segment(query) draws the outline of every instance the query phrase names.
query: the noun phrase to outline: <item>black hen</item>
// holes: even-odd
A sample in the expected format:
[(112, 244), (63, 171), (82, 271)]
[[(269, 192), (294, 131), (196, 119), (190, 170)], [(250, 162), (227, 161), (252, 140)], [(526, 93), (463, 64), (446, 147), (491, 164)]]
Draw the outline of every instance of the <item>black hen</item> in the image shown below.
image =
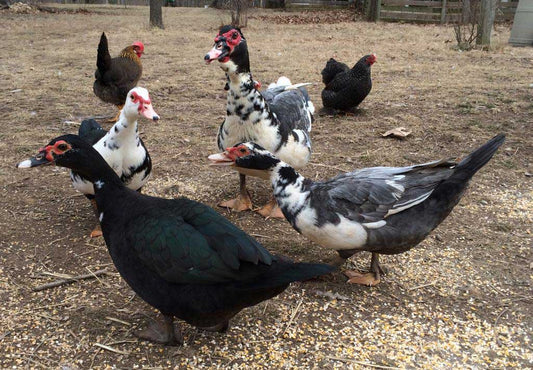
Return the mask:
[(322, 92), (322, 98), (323, 106), (327, 109), (346, 111), (354, 110), (366, 97), (370, 92), (372, 87), (371, 72), (371, 65), (376, 62), (376, 56), (372, 54), (362, 57), (351, 69), (345, 64), (339, 62), (332, 58), (327, 62), (326, 66), (321, 73), (325, 87)]
[(53, 140), (32, 160), (41, 164), (53, 162), (57, 165), (74, 170), (93, 182), (101, 226), (108, 249), (116, 268), (124, 279), (139, 296), (160, 311), (165, 317), (165, 327), (148, 328), (138, 333), (139, 337), (162, 343), (173, 344), (181, 341), (181, 333), (173, 324), (173, 316), (199, 327), (221, 331), (227, 329), (230, 319), (241, 310), (281, 293), (292, 282), (305, 280), (331, 272), (333, 267), (322, 264), (294, 263), (272, 255), (254, 239), (208, 206), (186, 198), (166, 199), (143, 195), (127, 188), (98, 152), (83, 139), (75, 135), (64, 135)]

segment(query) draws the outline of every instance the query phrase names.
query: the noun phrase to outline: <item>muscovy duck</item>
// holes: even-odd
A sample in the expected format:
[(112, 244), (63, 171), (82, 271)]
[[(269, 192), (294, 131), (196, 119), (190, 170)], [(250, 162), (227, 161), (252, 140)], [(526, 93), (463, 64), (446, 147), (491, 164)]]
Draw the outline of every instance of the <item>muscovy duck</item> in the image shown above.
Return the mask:
[[(96, 96), (106, 103), (110, 103), (116, 105), (120, 111), (125, 103), (129, 91), (136, 86), (142, 75), (142, 69), (141, 56), (144, 51), (144, 46), (142, 42), (138, 41), (123, 49), (117, 57), (111, 58), (108, 47), (108, 42), (105, 33), (102, 33), (97, 52), (97, 69), (95, 72), (95, 80), (93, 86), (93, 90)], [(114, 122), (118, 119), (118, 115), (110, 121)]]
[(223, 153), (209, 156), (214, 165), (233, 165), (244, 171), (252, 171), (255, 176), (261, 175), (271, 181), (275, 196), (284, 214), (295, 230), (324, 247), (336, 250), (343, 260), (360, 251), (372, 251), (371, 273), (361, 274), (353, 271), (345, 272), (350, 278), (348, 282), (369, 285), (379, 284), (381, 271), (378, 254), (398, 254), (409, 250), (420, 242), (445, 219), (462, 196), (472, 176), (489, 161), (495, 152), (504, 142), (505, 136), (501, 133), (470, 154), (458, 163), (450, 160), (441, 160), (405, 167), (374, 167), (343, 174), (323, 182), (315, 182), (300, 175), (290, 166), (256, 144), (248, 142), (229, 148)]
[[(150, 177), (152, 165), (147, 149), (138, 134), (137, 119), (142, 116), (154, 121), (160, 120), (152, 106), (148, 91), (140, 86), (130, 90), (118, 120), (107, 133), (94, 119), (84, 120), (79, 129), (79, 136), (93, 146), (97, 150), (120, 177), (127, 187), (140, 192)], [(94, 197), (94, 188), (91, 181), (75, 171), (71, 171), (70, 175), (74, 188), (84, 194), (92, 202), (95, 212), (97, 212)], [(103, 234), (98, 223), (91, 233), (90, 237), (97, 237)], [(19, 167), (33, 167), (34, 163), (30, 160), (20, 162)]]
[[(314, 107), (302, 83), (293, 86), (287, 78), (282, 79), (276, 84), (262, 93), (258, 91), (251, 73), (246, 39), (239, 28), (227, 25), (222, 27), (215, 39), (215, 45), (204, 58), (207, 63), (218, 60), (227, 77), (228, 87), (226, 117), (217, 134), (217, 143), (220, 150), (244, 141), (254, 141), (266, 148), (296, 168), (302, 168), (309, 161), (311, 153), (311, 142), (309, 136), (314, 111)], [(246, 188), (245, 176), (240, 174), (240, 195), (235, 199), (218, 204), (239, 211), (251, 209), (252, 204)], [(262, 215), (272, 217), (283, 217), (274, 199), (259, 211)]]
[(339, 62), (332, 58), (327, 62), (325, 67), (322, 71), (322, 80), (325, 85), (321, 95), (324, 108), (327, 113), (333, 113), (337, 110), (351, 112), (363, 101), (370, 92), (372, 87), (371, 72), (371, 67), (377, 60), (375, 53), (363, 57), (350, 69), (346, 64)]
[(198, 202), (184, 198), (166, 199), (143, 195), (126, 187), (119, 177), (94, 148), (77, 135), (65, 135), (54, 139), (32, 159), (34, 165), (50, 163), (69, 168), (94, 183), (95, 197), (104, 238), (115, 266), (123, 278), (139, 296), (162, 313), (164, 320), (164, 326), (157, 324), (136, 333), (139, 337), (161, 343), (174, 344), (182, 342), (181, 332), (173, 323), (173, 317), (181, 318), (192, 325), (211, 330), (225, 331), (231, 318), (241, 310), (277, 295), (287, 288), (290, 282), (307, 280), (333, 271), (333, 266), (321, 264), (295, 263), (272, 255), (254, 239), (211, 208)]

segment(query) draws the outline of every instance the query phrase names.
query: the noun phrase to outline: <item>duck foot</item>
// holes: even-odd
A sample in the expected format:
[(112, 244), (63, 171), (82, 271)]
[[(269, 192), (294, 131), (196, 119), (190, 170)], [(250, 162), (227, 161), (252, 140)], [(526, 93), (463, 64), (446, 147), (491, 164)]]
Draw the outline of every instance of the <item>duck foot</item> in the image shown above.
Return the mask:
[(209, 327), (201, 327), (200, 329), (211, 332), (215, 332), (224, 333), (229, 329), (229, 320), (227, 320), (219, 324)]
[(285, 217), (282, 212), (280, 207), (278, 206), (277, 202), (273, 197), (271, 200), (258, 210), (257, 211), (259, 214), (266, 218), (278, 218), (285, 219)]
[(356, 271), (348, 270), (343, 273), (350, 279), (346, 283), (354, 284), (358, 284), (370, 286), (377, 286), (380, 282), (380, 277), (384, 272), (379, 263), (379, 253), (372, 253), (370, 271), (369, 273), (361, 273)]
[(225, 201), (219, 203), (218, 206), (226, 208), (229, 208), (236, 212), (239, 212), (252, 209), (252, 204), (251, 199), (247, 191), (246, 191), (245, 195), (241, 193), (237, 198)]
[(103, 234), (100, 224), (97, 224), (91, 232), (89, 236), (92, 238), (101, 237)]
[(163, 318), (163, 322), (154, 321), (147, 327), (141, 330), (134, 331), (133, 334), (140, 339), (171, 346), (183, 345), (184, 341), (181, 331), (178, 327), (174, 325), (172, 316), (164, 315)]
[(375, 276), (374, 272), (365, 273), (361, 273), (356, 271), (348, 270), (343, 273), (349, 278), (347, 283), (352, 284), (358, 284), (368, 286), (377, 286), (380, 282), (380, 278)]

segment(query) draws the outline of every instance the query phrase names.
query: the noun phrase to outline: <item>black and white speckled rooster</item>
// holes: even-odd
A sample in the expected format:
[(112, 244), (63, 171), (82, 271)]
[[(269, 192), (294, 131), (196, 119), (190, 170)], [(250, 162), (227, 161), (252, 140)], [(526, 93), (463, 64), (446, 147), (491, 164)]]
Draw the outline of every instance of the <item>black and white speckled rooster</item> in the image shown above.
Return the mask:
[[(145, 146), (138, 134), (137, 121), (139, 117), (143, 116), (156, 122), (159, 117), (152, 107), (148, 91), (140, 86), (130, 90), (118, 120), (107, 133), (94, 119), (84, 120), (79, 129), (79, 136), (94, 147), (119, 176), (128, 188), (138, 191), (145, 185), (151, 175), (151, 159)], [(75, 171), (71, 171), (70, 175), (74, 188), (87, 196), (91, 201), (96, 213), (96, 204), (94, 200), (94, 187), (90, 181)], [(27, 160), (18, 164), (18, 168), (34, 167), (36, 161)], [(97, 237), (102, 235), (99, 223), (91, 232), (90, 237)]]
[[(311, 142), (309, 136), (314, 111), (314, 107), (303, 84), (292, 85), (288, 78), (280, 78), (276, 84), (272, 84), (266, 91), (259, 92), (251, 74), (247, 44), (241, 30), (230, 25), (222, 27), (215, 39), (215, 45), (204, 58), (207, 63), (218, 60), (227, 77), (228, 87), (226, 118), (220, 127), (217, 137), (217, 143), (220, 150), (238, 143), (248, 141), (256, 142), (296, 168), (302, 168), (309, 161), (311, 153)], [(246, 188), (245, 175), (240, 174), (240, 195), (235, 199), (220, 203), (221, 206), (231, 208), (237, 211), (251, 209), (252, 204)], [(284, 217), (273, 199), (259, 211), (262, 215), (272, 217)]]
[(326, 113), (334, 113), (336, 110), (348, 112), (352, 112), (366, 97), (370, 92), (372, 87), (371, 72), (371, 67), (377, 60), (375, 53), (363, 57), (350, 69), (346, 64), (339, 62), (332, 58), (327, 62), (325, 67), (322, 71), (322, 80), (325, 86), (322, 92), (322, 100)]
[(245, 143), (229, 148), (223, 153), (209, 156), (215, 165), (233, 165), (241, 171), (252, 170), (256, 176), (262, 171), (264, 179), (270, 179), (277, 202), (287, 219), (298, 232), (324, 247), (336, 250), (343, 260), (360, 251), (372, 251), (371, 273), (363, 274), (353, 271), (345, 272), (350, 278), (348, 282), (369, 285), (379, 284), (381, 271), (378, 254), (398, 254), (409, 250), (420, 242), (446, 218), (461, 198), (472, 176), (487, 163), (506, 138), (501, 133), (457, 163), (450, 160), (442, 160), (406, 167), (374, 167), (343, 174), (329, 180), (317, 182), (305, 178), (288, 165), (254, 143)]

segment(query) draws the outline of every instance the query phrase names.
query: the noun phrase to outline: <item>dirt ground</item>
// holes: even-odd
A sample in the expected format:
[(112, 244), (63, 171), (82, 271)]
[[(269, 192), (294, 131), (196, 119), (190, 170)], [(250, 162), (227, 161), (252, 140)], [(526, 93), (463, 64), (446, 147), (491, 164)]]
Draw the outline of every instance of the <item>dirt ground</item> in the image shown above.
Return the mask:
[[(475, 176), (468, 191), (449, 217), (421, 244), (405, 254), (381, 257), (387, 273), (379, 287), (348, 286), (341, 272), (314, 282), (294, 284), (282, 295), (237, 314), (228, 333), (206, 333), (182, 323), (186, 344), (181, 347), (165, 347), (137, 340), (131, 330), (158, 314), (136, 296), (115, 271), (103, 241), (87, 238), (95, 219), (88, 201), (72, 189), (66, 170), (52, 167), (18, 171), (14, 165), (60, 134), (76, 132), (80, 117), (110, 115), (115, 108), (101, 102), (91, 93), (99, 33), (106, 30), (113, 55), (138, 38), (145, 43), (144, 72), (140, 85), (149, 88), (154, 108), (163, 117), (159, 123), (139, 123), (154, 163), (153, 177), (146, 187), (146, 193), (163, 197), (186, 196), (216, 207), (217, 201), (237, 194), (238, 178), (233, 172), (208, 167), (206, 156), (216, 151), (215, 134), (225, 114), (224, 76), (216, 62), (206, 67), (202, 58), (211, 47), (218, 27), (229, 19), (228, 13), (211, 9), (164, 8), (165, 30), (148, 30), (148, 7), (86, 7), (82, 12), (0, 12), (0, 28), (2, 32), (0, 116), (0, 228), (0, 368), (88, 368), (251, 367), (264, 368), (524, 368), (533, 366), (532, 221), (533, 48), (515, 48), (508, 46), (509, 26), (496, 26), (493, 51), (457, 52), (452, 26), (370, 23), (339, 16), (339, 24), (301, 13), (297, 24), (279, 21), (289, 13), (254, 10), (244, 32), (249, 46), (253, 74), (264, 86), (285, 74), (294, 82), (312, 82), (309, 91), (316, 107), (320, 109), (321, 70), (330, 56), (351, 64), (367, 53), (376, 52), (379, 61), (372, 67), (374, 88), (355, 117), (317, 117), (313, 127), (313, 158), (302, 174), (315, 179), (330, 177), (343, 170), (380, 165), (406, 165), (444, 157), (461, 157), (499, 132), (507, 133), (507, 141), (491, 162)], [(331, 261), (335, 254), (308, 241), (282, 220), (266, 220), (251, 211), (238, 214), (217, 210), (256, 237), (270, 250), (303, 261)], [(81, 275), (107, 268), (109, 274), (35, 293), (31, 288), (57, 280), (60, 274)], [(270, 194), (266, 183), (255, 179), (250, 187), (255, 204), (262, 204)], [(380, 134), (399, 125), (413, 132), (406, 140), (384, 139)], [(342, 268), (368, 269), (370, 254), (362, 253), (351, 258)]]

